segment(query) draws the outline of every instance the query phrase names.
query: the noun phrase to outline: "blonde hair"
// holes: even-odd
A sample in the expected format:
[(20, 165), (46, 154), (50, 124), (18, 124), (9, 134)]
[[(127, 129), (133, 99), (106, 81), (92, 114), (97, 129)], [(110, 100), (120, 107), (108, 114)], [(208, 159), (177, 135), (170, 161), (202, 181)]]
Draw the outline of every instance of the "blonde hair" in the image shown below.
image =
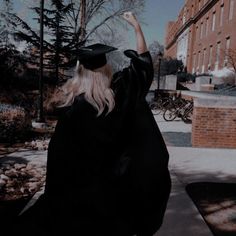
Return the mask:
[(97, 110), (97, 116), (100, 116), (106, 108), (108, 109), (106, 114), (110, 113), (113, 109), (115, 105), (114, 94), (110, 87), (112, 76), (112, 71), (111, 66), (107, 64), (97, 69), (92, 71), (87, 69), (82, 65), (77, 64), (74, 77), (66, 82), (61, 89), (60, 103), (61, 103), (60, 107), (71, 105), (74, 101), (75, 97), (81, 94), (84, 94), (84, 98)]

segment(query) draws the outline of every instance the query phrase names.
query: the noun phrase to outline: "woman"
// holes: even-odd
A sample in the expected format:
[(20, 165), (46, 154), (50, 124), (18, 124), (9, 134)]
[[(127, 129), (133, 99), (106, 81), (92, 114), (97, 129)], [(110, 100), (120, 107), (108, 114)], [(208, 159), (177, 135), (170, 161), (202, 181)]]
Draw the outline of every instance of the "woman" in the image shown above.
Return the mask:
[(102, 236), (152, 236), (161, 226), (170, 190), (170, 181), (168, 169), (168, 153), (160, 132), (145, 100), (146, 96), (153, 78), (152, 60), (148, 51), (140, 25), (132, 13), (126, 12), (123, 16), (125, 20), (131, 24), (135, 30), (137, 42), (137, 52), (129, 49), (124, 54), (132, 60), (130, 66), (112, 76), (111, 69), (107, 63), (105, 54), (116, 49), (99, 43), (79, 49), (79, 58), (80, 64), (76, 69), (76, 76), (62, 88), (62, 96), (60, 96), (62, 111), (54, 133), (49, 144), (45, 192), (33, 206), (21, 216), (21, 222), (29, 221), (27, 228), (36, 235), (55, 235), (59, 234), (89, 236), (97, 235)]

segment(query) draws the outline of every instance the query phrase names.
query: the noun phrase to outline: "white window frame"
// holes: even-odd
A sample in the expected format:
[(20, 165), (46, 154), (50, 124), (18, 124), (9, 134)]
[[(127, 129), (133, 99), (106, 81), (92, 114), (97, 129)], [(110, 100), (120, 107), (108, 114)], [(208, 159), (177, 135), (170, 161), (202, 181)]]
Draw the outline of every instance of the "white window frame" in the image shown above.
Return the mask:
[(193, 66), (192, 73), (195, 73), (196, 63), (196, 53), (194, 53), (193, 56)]
[(205, 35), (207, 36), (208, 35), (209, 27), (209, 17), (207, 17), (206, 20), (206, 26)]
[(230, 39), (231, 41), (230, 37), (227, 37), (226, 40), (225, 49), (225, 53), (224, 66), (227, 66), (228, 64), (228, 55), (227, 57), (230, 47), (230, 41), (231, 43)]
[(202, 67), (202, 72), (203, 74), (205, 70), (205, 66), (206, 54), (206, 48), (204, 48), (203, 53)]
[(232, 20), (233, 19), (234, 11), (235, 4), (235, 0), (230, 0), (229, 11), (229, 20)]
[(199, 0), (198, 5), (198, 9), (200, 12), (201, 6), (201, 0)]
[(212, 64), (212, 60), (213, 50), (213, 45), (210, 45), (209, 52), (209, 59), (208, 68), (210, 68)]
[(199, 51), (198, 54), (198, 61), (197, 64), (198, 62), (197, 68), (198, 73), (200, 68), (201, 55), (201, 51)]
[(219, 66), (220, 58), (221, 43), (222, 42), (217, 42), (216, 49), (216, 54), (215, 69), (217, 70)]
[(220, 14), (220, 26), (223, 26), (224, 18), (224, 4), (221, 5)]
[(200, 39), (204, 38), (203, 37), (203, 25), (204, 27), (203, 22), (201, 22), (200, 29)]
[(215, 31), (216, 23), (216, 12), (213, 12), (212, 17), (212, 31)]

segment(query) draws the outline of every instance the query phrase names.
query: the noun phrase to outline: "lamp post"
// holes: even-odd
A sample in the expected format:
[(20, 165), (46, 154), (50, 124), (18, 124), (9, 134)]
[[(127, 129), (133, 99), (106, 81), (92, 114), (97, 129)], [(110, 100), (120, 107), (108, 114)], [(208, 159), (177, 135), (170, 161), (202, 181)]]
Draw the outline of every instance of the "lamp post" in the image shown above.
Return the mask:
[(43, 29), (44, 25), (43, 18), (44, 4), (44, 0), (41, 0), (40, 5), (40, 66), (39, 83), (39, 92), (38, 111), (38, 122), (44, 122), (43, 105), (43, 35)]
[(157, 85), (157, 92), (159, 92), (160, 88), (160, 76), (161, 64), (162, 56), (163, 56), (162, 52), (159, 52), (158, 55), (158, 70)]

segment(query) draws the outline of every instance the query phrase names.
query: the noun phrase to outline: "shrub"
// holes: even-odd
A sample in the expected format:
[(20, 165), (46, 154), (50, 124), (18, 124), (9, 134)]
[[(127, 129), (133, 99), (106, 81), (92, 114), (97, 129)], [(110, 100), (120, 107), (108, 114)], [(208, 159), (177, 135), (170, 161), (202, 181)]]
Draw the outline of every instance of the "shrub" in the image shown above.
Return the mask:
[(30, 131), (31, 127), (31, 122), (29, 117), (25, 111), (24, 108), (7, 104), (0, 104), (0, 141), (5, 142), (12, 142), (18, 139), (22, 138)]
[(177, 73), (177, 78), (178, 82), (185, 82), (190, 81), (195, 82), (195, 75), (190, 74), (192, 73), (181, 72), (179, 73)]

